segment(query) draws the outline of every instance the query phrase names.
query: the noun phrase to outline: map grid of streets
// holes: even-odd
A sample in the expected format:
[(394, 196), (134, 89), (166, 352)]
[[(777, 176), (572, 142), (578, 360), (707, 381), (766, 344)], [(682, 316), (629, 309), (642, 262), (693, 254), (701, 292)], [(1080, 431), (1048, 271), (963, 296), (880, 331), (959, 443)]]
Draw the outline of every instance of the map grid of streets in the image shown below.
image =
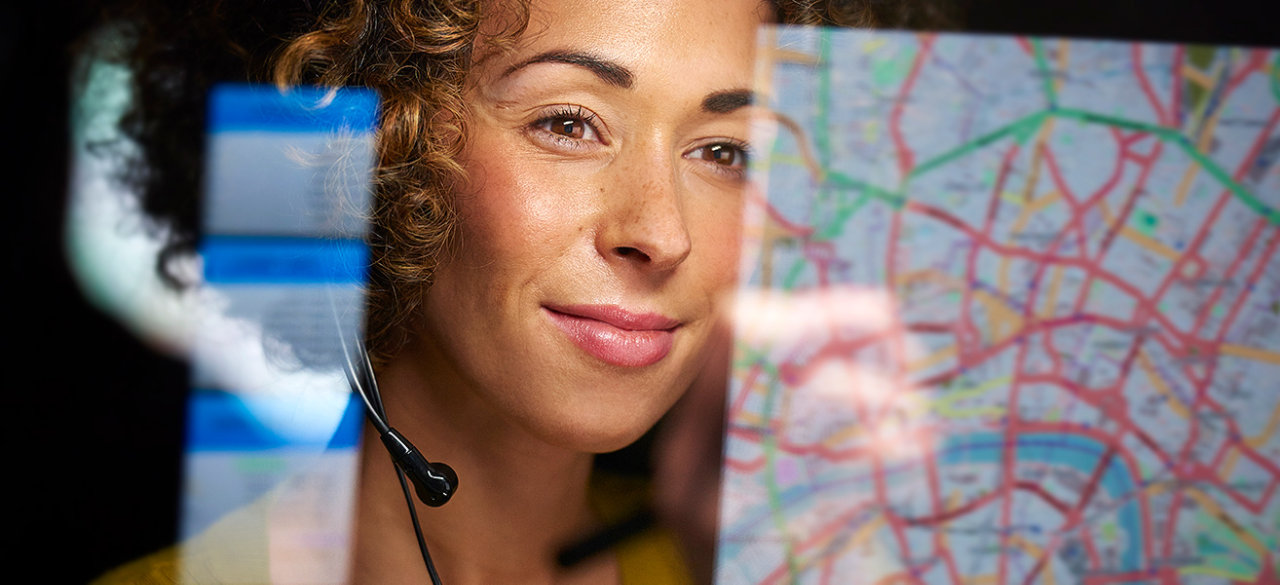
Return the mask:
[(716, 579), (719, 585), (770, 583), (855, 584), (1280, 584), (1280, 174), (1280, 52), (1266, 49), (988, 36), (779, 28), (764, 34), (761, 91), (777, 115), (755, 140), (761, 152), (751, 166), (758, 188), (749, 200), (730, 396)]

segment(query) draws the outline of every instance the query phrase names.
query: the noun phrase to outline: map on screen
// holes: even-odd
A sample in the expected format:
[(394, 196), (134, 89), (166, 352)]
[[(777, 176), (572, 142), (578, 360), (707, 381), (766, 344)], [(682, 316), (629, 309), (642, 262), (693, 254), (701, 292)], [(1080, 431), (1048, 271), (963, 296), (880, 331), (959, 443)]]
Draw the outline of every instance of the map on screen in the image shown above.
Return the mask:
[(1257, 48), (778, 27), (763, 34), (758, 89), (775, 115), (757, 134), (730, 392), (716, 578), (719, 585), (770, 583), (857, 584), (1069, 584), (1280, 583), (1280, 142), (1280, 51)]

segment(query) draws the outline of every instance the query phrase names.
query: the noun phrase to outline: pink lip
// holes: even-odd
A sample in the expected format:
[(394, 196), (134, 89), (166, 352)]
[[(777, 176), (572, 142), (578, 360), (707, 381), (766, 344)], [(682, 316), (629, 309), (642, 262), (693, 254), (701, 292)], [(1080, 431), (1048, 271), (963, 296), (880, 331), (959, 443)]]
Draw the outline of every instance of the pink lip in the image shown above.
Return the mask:
[(634, 313), (613, 305), (544, 306), (552, 322), (566, 334), (576, 345), (587, 353), (609, 364), (626, 367), (641, 367), (654, 364), (664, 358), (671, 350), (675, 329), (681, 324), (673, 319), (654, 313)]

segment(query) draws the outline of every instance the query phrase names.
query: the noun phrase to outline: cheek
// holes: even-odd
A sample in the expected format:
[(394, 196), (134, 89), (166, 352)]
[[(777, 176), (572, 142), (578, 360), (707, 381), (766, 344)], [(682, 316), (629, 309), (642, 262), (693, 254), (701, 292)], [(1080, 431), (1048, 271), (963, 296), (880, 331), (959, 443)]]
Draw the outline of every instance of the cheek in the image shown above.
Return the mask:
[[(704, 286), (719, 292), (725, 292), (736, 284), (742, 233), (742, 212), (741, 199), (737, 197), (725, 197), (725, 201), (694, 213), (694, 219), (690, 226), (691, 233), (702, 235), (695, 243), (706, 260), (698, 270)], [(724, 196), (728, 194), (721, 193), (716, 195)]]
[(466, 164), (470, 186), (457, 201), (463, 257), (492, 266), (517, 266), (557, 256), (577, 232), (582, 232), (580, 219), (583, 212), (570, 195), (572, 187), (562, 175), (548, 176), (545, 169), (514, 157), (489, 156), (469, 159)]

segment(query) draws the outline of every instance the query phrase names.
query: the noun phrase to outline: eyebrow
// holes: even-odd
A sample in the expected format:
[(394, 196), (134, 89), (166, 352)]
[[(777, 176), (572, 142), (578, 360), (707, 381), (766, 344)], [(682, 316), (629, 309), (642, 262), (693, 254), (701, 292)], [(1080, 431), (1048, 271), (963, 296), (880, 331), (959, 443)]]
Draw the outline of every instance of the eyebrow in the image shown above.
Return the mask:
[(716, 92), (709, 95), (704, 99), (701, 106), (702, 110), (709, 113), (722, 114), (729, 113), (743, 107), (751, 105), (755, 99), (755, 93), (749, 90), (739, 89)]
[(537, 63), (560, 63), (578, 66), (587, 69), (608, 84), (627, 89), (631, 88), (634, 83), (634, 74), (624, 66), (617, 63), (586, 53), (560, 50), (555, 50), (542, 53), (509, 67), (501, 76), (505, 78), (520, 69)]

